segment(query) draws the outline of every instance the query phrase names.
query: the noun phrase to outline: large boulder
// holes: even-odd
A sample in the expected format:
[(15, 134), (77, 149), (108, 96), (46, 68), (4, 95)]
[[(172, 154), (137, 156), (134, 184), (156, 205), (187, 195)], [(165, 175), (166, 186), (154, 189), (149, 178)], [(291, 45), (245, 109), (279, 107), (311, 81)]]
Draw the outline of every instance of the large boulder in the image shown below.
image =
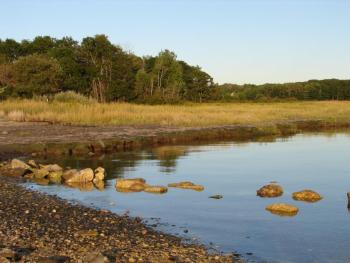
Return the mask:
[(10, 166), (13, 169), (21, 168), (22, 169), (29, 170), (32, 168), (29, 165), (22, 161), (17, 159), (13, 159), (12, 161), (11, 159)]
[(184, 189), (188, 189), (198, 191), (203, 191), (204, 189), (204, 187), (200, 185), (197, 185), (191, 182), (181, 182), (177, 183), (174, 183), (168, 184), (168, 187), (179, 188)]
[(158, 194), (162, 194), (167, 192), (168, 190), (168, 188), (164, 186), (151, 186), (147, 185), (144, 189), (144, 192)]
[(146, 181), (142, 178), (135, 178), (133, 179), (118, 179), (115, 186), (118, 192), (139, 192), (144, 190), (146, 186)]
[(295, 206), (283, 203), (275, 203), (277, 204), (272, 204), (267, 206), (266, 209), (267, 210), (274, 214), (281, 216), (294, 216), (298, 213), (299, 209), (296, 207)]
[(261, 197), (270, 197), (268, 198), (274, 197), (278, 197), (283, 195), (283, 188), (280, 186), (276, 184), (269, 184), (264, 186), (258, 190), (257, 191), (257, 195)]
[(294, 192), (292, 195), (293, 199), (299, 201), (312, 202), (316, 202), (322, 199), (322, 196), (318, 193), (312, 190), (310, 190), (306, 189), (298, 192)]
[(64, 178), (66, 183), (81, 183), (92, 182), (94, 178), (94, 173), (92, 169), (91, 168), (87, 168), (80, 171), (76, 173), (65, 174), (65, 176)]

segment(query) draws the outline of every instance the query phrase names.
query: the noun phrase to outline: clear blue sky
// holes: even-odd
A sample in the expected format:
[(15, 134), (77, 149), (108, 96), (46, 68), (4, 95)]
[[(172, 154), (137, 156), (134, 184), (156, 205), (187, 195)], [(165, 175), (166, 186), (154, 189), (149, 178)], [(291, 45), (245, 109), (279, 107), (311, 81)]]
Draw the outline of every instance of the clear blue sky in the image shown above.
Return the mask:
[(0, 39), (13, 38), (17, 40), (30, 39), (38, 35), (49, 35), (57, 38), (68, 35), (80, 40), (84, 37), (102, 33), (108, 35), (111, 41), (139, 55), (154, 55), (162, 49), (169, 49), (175, 52), (179, 58), (195, 65), (199, 65), (214, 77), (216, 82), (253, 83), (298, 81), (313, 79), (335, 78), (350, 79), (350, 0), (197, 0), (94, 0), (0, 0)]

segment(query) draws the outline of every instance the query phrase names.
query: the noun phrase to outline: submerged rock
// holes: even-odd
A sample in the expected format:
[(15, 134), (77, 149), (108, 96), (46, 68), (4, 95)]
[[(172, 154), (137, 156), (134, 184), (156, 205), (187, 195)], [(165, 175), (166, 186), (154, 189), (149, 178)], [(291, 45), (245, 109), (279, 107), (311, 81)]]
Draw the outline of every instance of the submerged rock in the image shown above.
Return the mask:
[(78, 189), (83, 192), (89, 192), (94, 190), (94, 184), (91, 182), (66, 182), (66, 185), (72, 188), (74, 188)]
[(318, 193), (312, 190), (301, 190), (303, 191), (295, 192), (292, 195), (293, 199), (299, 201), (312, 202), (316, 202), (322, 199), (322, 196)]
[(212, 195), (214, 196), (210, 196), (209, 198), (214, 199), (221, 199), (224, 197), (221, 195)]
[(174, 183), (168, 184), (168, 187), (179, 188), (184, 189), (188, 189), (198, 191), (203, 191), (204, 189), (204, 187), (200, 185), (195, 185), (194, 183), (190, 182), (180, 182), (178, 183)]
[(258, 190), (257, 191), (257, 195), (261, 197), (278, 197), (283, 195), (283, 188), (280, 186), (276, 184), (269, 184), (264, 186)]
[(77, 172), (70, 171), (70, 173), (66, 173), (64, 174), (64, 178), (66, 183), (77, 183), (92, 182), (94, 178), (94, 173), (92, 169), (91, 168), (87, 168)]
[(294, 216), (298, 213), (299, 209), (296, 207), (295, 206), (283, 203), (275, 203), (277, 204), (272, 204), (267, 206), (266, 209), (267, 210), (274, 214), (281, 216)]
[(164, 186), (151, 186), (147, 185), (144, 189), (144, 192), (151, 193), (162, 194), (167, 192), (168, 190), (168, 188)]

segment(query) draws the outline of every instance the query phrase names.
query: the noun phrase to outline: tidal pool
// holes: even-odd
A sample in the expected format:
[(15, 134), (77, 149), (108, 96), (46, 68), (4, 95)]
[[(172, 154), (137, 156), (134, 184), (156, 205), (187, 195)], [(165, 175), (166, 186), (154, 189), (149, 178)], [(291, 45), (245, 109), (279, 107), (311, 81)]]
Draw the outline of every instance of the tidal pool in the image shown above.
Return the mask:
[[(299, 135), (286, 139), (277, 139), (273, 142), (229, 143), (219, 143), (202, 146), (169, 146), (134, 152), (124, 152), (98, 159), (86, 159), (46, 160), (75, 168), (104, 166), (109, 174), (103, 190), (81, 191), (61, 185), (42, 186), (27, 182), (29, 187), (73, 201), (119, 213), (129, 212), (131, 216), (139, 216), (151, 223), (159, 219), (160, 225), (156, 228), (171, 233), (175, 233), (211, 246), (221, 251), (239, 253), (250, 262), (350, 262), (350, 216), (347, 206), (347, 194), (350, 190), (350, 136), (346, 133), (328, 134), (313, 134)], [(205, 190), (201, 192), (170, 188), (167, 194), (159, 195), (144, 193), (121, 193), (116, 191), (114, 186), (117, 178), (143, 177), (151, 184), (160, 185), (183, 181), (190, 181), (204, 186)], [(299, 207), (299, 213), (293, 217), (281, 217), (264, 210), (267, 205), (280, 202), (288, 203)], [(274, 180), (285, 189), (282, 197), (267, 199), (256, 196), (256, 189)], [(304, 189), (312, 189), (323, 195), (323, 200), (315, 203), (307, 203), (295, 201), (291, 198), (292, 193)], [(224, 199), (216, 200), (208, 197), (217, 194), (222, 195)]]

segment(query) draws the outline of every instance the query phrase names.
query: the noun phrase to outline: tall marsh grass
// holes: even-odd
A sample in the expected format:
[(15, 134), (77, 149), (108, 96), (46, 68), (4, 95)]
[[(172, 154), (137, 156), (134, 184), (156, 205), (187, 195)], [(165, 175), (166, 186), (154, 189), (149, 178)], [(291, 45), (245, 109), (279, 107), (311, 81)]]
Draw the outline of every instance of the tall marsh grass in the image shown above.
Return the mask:
[(238, 124), (247, 125), (257, 125), (272, 122), (299, 120), (324, 120), (329, 122), (340, 123), (350, 122), (350, 102), (344, 101), (297, 102), (269, 103), (218, 103), (196, 104), (172, 105), (142, 105), (123, 103), (112, 103), (108, 104), (90, 103), (68, 103), (56, 101), (51, 102), (27, 100), (9, 100), (0, 102), (0, 111), (3, 111), (6, 118), (18, 121), (47, 121), (59, 123), (66, 123), (86, 125), (155, 125), (181, 127), (201, 127), (205, 126)]

